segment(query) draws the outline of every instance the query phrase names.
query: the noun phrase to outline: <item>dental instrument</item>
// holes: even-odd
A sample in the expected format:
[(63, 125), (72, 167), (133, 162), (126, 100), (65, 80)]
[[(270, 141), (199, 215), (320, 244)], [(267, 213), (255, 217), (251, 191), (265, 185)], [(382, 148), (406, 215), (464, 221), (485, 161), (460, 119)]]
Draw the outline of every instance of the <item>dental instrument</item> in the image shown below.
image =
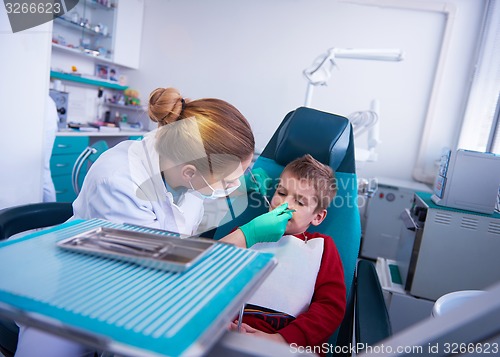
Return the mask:
[[(249, 171), (250, 174), (252, 179), (258, 187), (260, 193), (260, 184), (257, 180), (252, 172), (253, 171)], [(263, 197), (265, 202), (266, 202), (268, 208), (270, 207), (270, 203), (267, 196), (263, 194), (262, 195)]]
[(241, 328), (242, 321), (245, 307), (245, 305), (244, 303), (240, 309), (238, 320), (237, 328), (237, 332), (240, 332)]

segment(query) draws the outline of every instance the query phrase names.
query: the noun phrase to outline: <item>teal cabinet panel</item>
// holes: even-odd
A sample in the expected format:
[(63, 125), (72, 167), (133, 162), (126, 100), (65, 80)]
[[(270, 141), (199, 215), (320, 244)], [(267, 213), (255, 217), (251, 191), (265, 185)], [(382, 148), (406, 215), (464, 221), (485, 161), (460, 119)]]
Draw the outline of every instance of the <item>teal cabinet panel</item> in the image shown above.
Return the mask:
[[(73, 188), (72, 184), (71, 173), (64, 175), (53, 175), (52, 178), (54, 185), (56, 193), (56, 202), (71, 202), (75, 200), (77, 196)], [(81, 188), (84, 178), (88, 170), (82, 170), (78, 181)]]
[(89, 137), (76, 137), (64, 136), (60, 136), (55, 139), (52, 155), (80, 154), (89, 144)]
[(73, 202), (76, 198), (76, 194), (73, 189), (71, 182), (71, 174), (67, 175), (52, 176), (53, 182), (55, 187), (56, 195), (56, 202)]
[[(55, 140), (50, 162), (51, 174), (56, 192), (56, 202), (72, 202), (77, 196), (73, 189), (71, 179), (71, 175), (74, 164), (81, 153), (86, 149), (89, 144), (89, 137), (62, 136), (58, 136)], [(87, 171), (87, 167), (84, 167), (81, 172), (79, 179), (80, 184), (82, 183)]]
[(68, 154), (66, 155), (52, 155), (50, 162), (50, 167), (52, 176), (55, 176), (67, 174), (71, 174), (74, 165), (79, 155), (80, 154)]

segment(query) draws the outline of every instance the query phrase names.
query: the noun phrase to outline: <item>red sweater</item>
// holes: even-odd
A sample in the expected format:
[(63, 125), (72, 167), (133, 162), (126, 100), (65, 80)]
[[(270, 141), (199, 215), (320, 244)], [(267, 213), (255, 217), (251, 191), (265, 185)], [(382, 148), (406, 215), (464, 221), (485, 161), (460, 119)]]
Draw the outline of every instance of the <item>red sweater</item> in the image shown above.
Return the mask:
[[(308, 240), (317, 239), (324, 239), (324, 248), (322, 256), (321, 263), (316, 279), (313, 296), (308, 310), (298, 316), (286, 326), (277, 330), (265, 321), (250, 315), (244, 315), (243, 322), (257, 329), (267, 333), (280, 333), (289, 344), (295, 343), (299, 346), (318, 346), (327, 341), (340, 324), (344, 316), (346, 301), (346, 292), (343, 269), (340, 257), (334, 242), (331, 237), (317, 233), (306, 233)], [(302, 234), (295, 236), (298, 238), (304, 240)]]

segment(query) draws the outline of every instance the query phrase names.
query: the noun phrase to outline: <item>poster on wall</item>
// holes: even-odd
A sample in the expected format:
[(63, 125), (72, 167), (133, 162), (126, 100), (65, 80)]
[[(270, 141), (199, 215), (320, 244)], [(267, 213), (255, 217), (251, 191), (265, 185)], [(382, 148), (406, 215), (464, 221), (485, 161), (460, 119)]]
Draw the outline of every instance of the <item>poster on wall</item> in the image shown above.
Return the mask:
[(109, 66), (100, 64), (96, 64), (95, 67), (95, 76), (100, 79), (107, 80), (111, 79), (110, 78), (110, 71)]

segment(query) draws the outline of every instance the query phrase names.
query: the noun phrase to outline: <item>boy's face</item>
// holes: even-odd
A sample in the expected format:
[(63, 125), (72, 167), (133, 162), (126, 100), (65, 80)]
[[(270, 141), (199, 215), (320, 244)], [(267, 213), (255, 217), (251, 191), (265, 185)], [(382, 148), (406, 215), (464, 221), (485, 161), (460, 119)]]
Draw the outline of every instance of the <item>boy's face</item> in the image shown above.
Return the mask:
[(305, 179), (301, 179), (297, 178), (290, 173), (286, 171), (280, 176), (280, 182), (274, 195), (272, 198), (270, 210), (271, 210), (286, 202), (288, 203), (288, 208), (296, 210), (286, 227), (285, 234), (298, 234), (306, 231), (310, 224), (319, 225), (326, 216), (326, 210), (322, 210), (315, 212), (318, 204), (318, 200), (316, 196), (316, 191), (312, 183)]

